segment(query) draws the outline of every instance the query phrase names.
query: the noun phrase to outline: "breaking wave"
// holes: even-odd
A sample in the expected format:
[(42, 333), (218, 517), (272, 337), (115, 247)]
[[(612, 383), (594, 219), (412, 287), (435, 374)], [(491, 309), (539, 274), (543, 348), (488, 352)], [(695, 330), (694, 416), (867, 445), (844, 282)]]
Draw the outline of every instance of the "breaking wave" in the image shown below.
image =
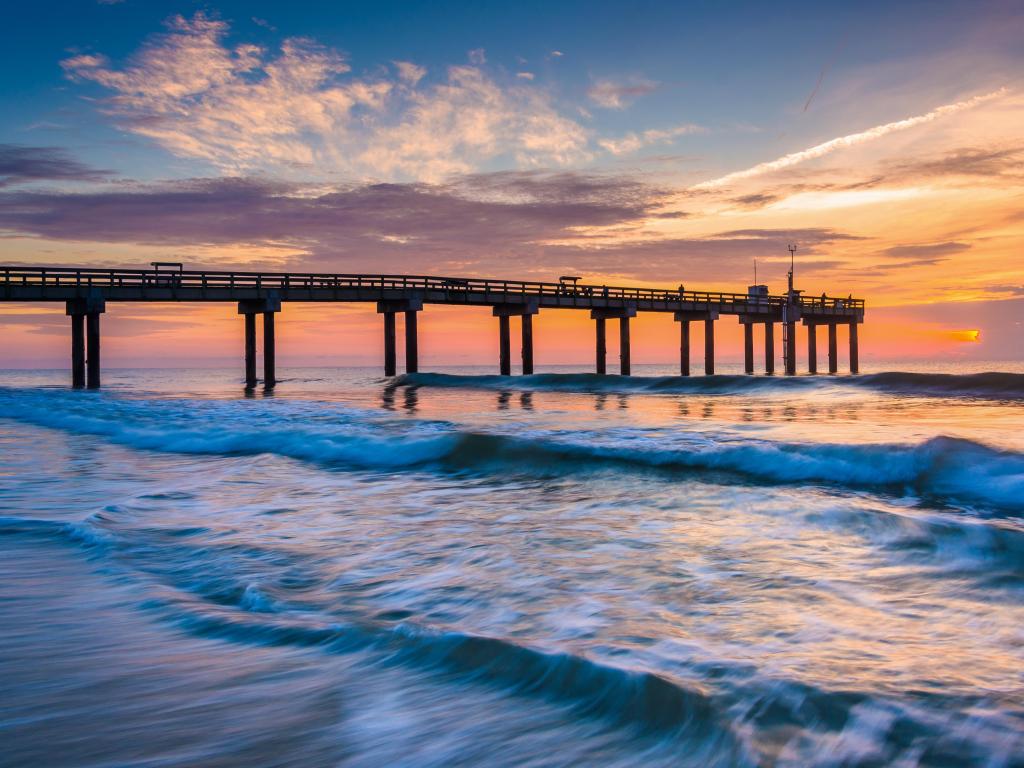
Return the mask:
[(770, 376), (724, 375), (684, 377), (680, 376), (628, 377), (578, 373), (565, 374), (553, 373), (511, 377), (492, 375), (475, 375), (469, 376), (435, 373), (405, 374), (394, 379), (393, 386), (411, 386), (590, 393), (711, 394), (737, 394), (767, 390), (800, 391), (831, 387), (862, 388), (903, 395), (967, 397), (989, 399), (1024, 399), (1024, 374), (999, 372), (967, 374), (919, 373), (913, 372), (887, 372), (854, 376), (800, 376), (796, 377)]
[(770, 484), (822, 484), (854, 489), (873, 489), (909, 493), (931, 499), (947, 499), (999, 510), (1021, 511), (1024, 497), (1024, 455), (960, 438), (939, 436), (917, 443), (838, 444), (832, 443), (792, 443), (752, 439), (665, 445), (663, 440), (617, 440), (601, 432), (499, 434), (458, 429), (447, 423), (415, 422), (390, 430), (367, 418), (314, 422), (280, 412), (262, 423), (245, 412), (221, 411), (216, 421), (191, 412), (188, 402), (180, 405), (173, 418), (148, 412), (146, 401), (121, 401), (104, 417), (82, 411), (82, 405), (70, 398), (56, 404), (39, 395), (0, 390), (0, 402), (4, 416), (39, 426), (98, 437), (132, 448), (184, 454), (239, 456), (272, 454), (323, 466), (371, 470), (436, 469), (447, 471), (513, 471), (549, 475), (603, 468), (714, 471)]

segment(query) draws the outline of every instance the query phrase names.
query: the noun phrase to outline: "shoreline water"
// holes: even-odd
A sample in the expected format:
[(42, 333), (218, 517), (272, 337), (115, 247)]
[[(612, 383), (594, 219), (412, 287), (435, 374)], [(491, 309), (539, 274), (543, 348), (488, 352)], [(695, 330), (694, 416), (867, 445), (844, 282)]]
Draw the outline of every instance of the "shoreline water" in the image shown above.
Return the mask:
[(879, 374), (817, 379), (643, 376), (627, 379), (578, 373), (499, 379), (472, 369), (383, 380), (375, 370), (304, 369), (270, 396), (245, 397), (225, 371), (193, 372), (183, 388), (167, 371), (111, 371), (101, 392), (70, 392), (58, 372), (0, 373), (0, 547), (4, 547), (0, 655), (5, 739), (15, 762), (78, 765), (122, 763), (287, 765), (476, 764), (826, 765), (830, 764), (1013, 765), (1024, 747), (1024, 621), (1024, 406), (1017, 390), (1024, 374)]

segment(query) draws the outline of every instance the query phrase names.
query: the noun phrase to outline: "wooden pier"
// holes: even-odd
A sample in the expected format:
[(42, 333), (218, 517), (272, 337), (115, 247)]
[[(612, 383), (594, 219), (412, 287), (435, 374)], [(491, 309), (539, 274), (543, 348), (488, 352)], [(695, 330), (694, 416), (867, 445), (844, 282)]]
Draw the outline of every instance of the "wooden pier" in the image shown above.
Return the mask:
[(764, 327), (765, 373), (774, 374), (775, 324), (783, 325), (785, 373), (796, 374), (796, 328), (799, 323), (808, 329), (808, 373), (817, 373), (816, 327), (828, 326), (828, 372), (837, 373), (837, 326), (848, 325), (850, 372), (858, 373), (858, 324), (864, 322), (864, 301), (850, 297), (805, 297), (795, 290), (783, 295), (769, 295), (765, 286), (751, 286), (745, 294), (579, 284), (575, 279), (539, 282), (424, 276), (288, 273), (168, 270), (163, 263), (150, 270), (0, 266), (0, 302), (63, 302), (71, 319), (72, 383), (74, 387), (100, 387), (100, 318), (109, 302), (233, 302), (245, 321), (245, 387), (257, 387), (256, 316), (262, 315), (265, 388), (276, 385), (275, 344), (275, 316), (285, 302), (373, 302), (383, 317), (384, 374), (396, 376), (396, 314), (404, 314), (406, 372), (418, 372), (417, 316), (427, 304), (489, 306), (498, 321), (500, 374), (511, 375), (511, 317), (520, 318), (522, 373), (533, 374), (534, 344), (532, 317), (542, 310), (587, 310), (595, 323), (596, 373), (606, 374), (606, 320), (619, 320), (620, 374), (630, 375), (630, 319), (642, 312), (672, 313), (680, 328), (680, 375), (690, 375), (690, 322), (704, 323), (704, 372), (715, 374), (714, 324), (723, 315), (734, 315), (744, 327), (745, 372), (754, 374), (754, 325)]

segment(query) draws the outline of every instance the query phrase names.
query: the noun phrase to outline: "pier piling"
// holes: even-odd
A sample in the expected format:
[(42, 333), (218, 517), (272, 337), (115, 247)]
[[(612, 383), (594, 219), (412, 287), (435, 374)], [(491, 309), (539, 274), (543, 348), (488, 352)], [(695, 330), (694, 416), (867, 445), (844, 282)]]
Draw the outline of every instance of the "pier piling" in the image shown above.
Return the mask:
[(276, 386), (276, 362), (275, 339), (275, 313), (271, 311), (263, 312), (264, 348), (264, 388), (269, 390)]
[(690, 331), (690, 321), (687, 319), (679, 320), (680, 328), (680, 376), (691, 376)]
[(836, 374), (838, 370), (837, 349), (837, 327), (835, 322), (828, 322), (828, 368), (830, 374)]
[(631, 376), (630, 339), (630, 329), (628, 316), (619, 317), (620, 343), (620, 374), (624, 376)]
[(713, 375), (715, 372), (715, 348), (714, 325), (716, 314), (713, 316), (709, 313), (704, 322), (705, 326), (705, 375)]
[(98, 389), (101, 385), (101, 365), (100, 318), (101, 312), (91, 311), (86, 314), (87, 345), (86, 366), (86, 388), (91, 389)]
[(597, 343), (597, 360), (596, 373), (601, 374), (606, 374), (606, 336), (605, 319), (618, 319), (620, 335), (620, 375), (630, 375), (631, 371), (629, 319), (636, 316), (636, 307), (620, 307), (595, 309), (591, 310), (591, 318), (596, 321)]
[(810, 323), (806, 325), (808, 336), (808, 372), (811, 374), (817, 374), (817, 355), (816, 324)]
[(753, 324), (749, 322), (743, 322), (744, 338), (744, 369), (746, 374), (750, 375), (754, 374), (754, 351)]
[(853, 375), (859, 373), (859, 360), (858, 337), (858, 327), (856, 322), (849, 323), (849, 361), (850, 371)]
[(789, 376), (796, 375), (796, 324), (792, 321), (787, 321), (784, 328), (785, 334), (785, 374)]
[(510, 318), (514, 316), (521, 318), (521, 356), (523, 367), (522, 371), (524, 375), (533, 374), (533, 349), (532, 316), (538, 312), (536, 301), (525, 301), (527, 302), (505, 303), (492, 306), (492, 314), (499, 318), (499, 343), (500, 371), (501, 375), (511, 375), (511, 325)]
[(774, 331), (774, 322), (765, 322), (765, 372), (769, 375), (774, 375), (775, 371)]
[(85, 315), (79, 312), (73, 313), (69, 311), (69, 315), (71, 319), (72, 341), (72, 387), (78, 389), (84, 388), (86, 383), (85, 364), (86, 355), (85, 350)]
[(511, 374), (511, 358), (510, 335), (510, 320), (508, 315), (499, 315), (499, 338), (500, 360), (500, 375), (507, 376)]
[(264, 298), (242, 300), (238, 302), (238, 314), (244, 315), (245, 347), (245, 390), (255, 389), (258, 383), (256, 356), (257, 352), (256, 335), (256, 318), (258, 314), (263, 316), (264, 346), (264, 385), (266, 389), (273, 389), (276, 384), (276, 366), (275, 313), (281, 310), (281, 303), (277, 293), (272, 291)]
[(244, 314), (245, 345), (245, 389), (254, 389), (257, 384), (256, 355), (256, 328), (255, 313), (249, 312)]
[(406, 368), (406, 373), (414, 373), (418, 372), (418, 341), (417, 310), (405, 310), (405, 346)]
[(415, 296), (407, 299), (388, 299), (377, 301), (377, 312), (383, 315), (384, 347), (384, 376), (389, 377), (397, 376), (397, 357), (396, 316), (400, 311), (405, 317), (405, 339), (406, 373), (418, 372), (418, 326), (416, 313), (422, 310), (423, 304), (422, 298)]
[(533, 338), (532, 314), (523, 314), (521, 317), (521, 348), (522, 370), (522, 375), (532, 375), (534, 371)]

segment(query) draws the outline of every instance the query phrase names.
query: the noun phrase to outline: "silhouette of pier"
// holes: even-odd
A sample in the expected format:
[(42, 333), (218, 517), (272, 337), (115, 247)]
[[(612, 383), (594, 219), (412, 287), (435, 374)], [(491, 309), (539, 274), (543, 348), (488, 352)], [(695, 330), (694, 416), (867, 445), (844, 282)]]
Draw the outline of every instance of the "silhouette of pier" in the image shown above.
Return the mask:
[(384, 374), (396, 376), (396, 315), (404, 315), (406, 372), (418, 371), (418, 314), (428, 305), (488, 306), (498, 321), (500, 374), (511, 375), (511, 317), (520, 317), (522, 373), (534, 373), (533, 316), (542, 310), (588, 311), (595, 322), (595, 371), (606, 374), (606, 321), (619, 321), (620, 374), (630, 375), (630, 320), (642, 312), (671, 313), (680, 327), (680, 375), (691, 375), (690, 324), (698, 321), (704, 325), (704, 373), (715, 374), (715, 323), (724, 315), (735, 315), (744, 328), (745, 372), (754, 374), (754, 325), (764, 326), (765, 373), (774, 374), (775, 324), (782, 325), (785, 374), (796, 375), (796, 328), (799, 323), (808, 329), (808, 373), (817, 373), (817, 327), (828, 327), (828, 372), (837, 373), (837, 327), (848, 326), (850, 372), (858, 372), (858, 325), (864, 322), (864, 300), (829, 296), (809, 297), (792, 290), (782, 295), (771, 295), (765, 286), (751, 286), (745, 294), (581, 284), (570, 276), (553, 283), (431, 276), (281, 273), (183, 270), (179, 264), (156, 263), (152, 269), (112, 269), (0, 266), (0, 302), (63, 302), (71, 319), (72, 386), (99, 388), (101, 376), (100, 318), (109, 302), (233, 302), (244, 319), (246, 388), (258, 386), (256, 349), (257, 315), (262, 315), (265, 388), (276, 385), (275, 316), (284, 302), (373, 303), (383, 318)]

